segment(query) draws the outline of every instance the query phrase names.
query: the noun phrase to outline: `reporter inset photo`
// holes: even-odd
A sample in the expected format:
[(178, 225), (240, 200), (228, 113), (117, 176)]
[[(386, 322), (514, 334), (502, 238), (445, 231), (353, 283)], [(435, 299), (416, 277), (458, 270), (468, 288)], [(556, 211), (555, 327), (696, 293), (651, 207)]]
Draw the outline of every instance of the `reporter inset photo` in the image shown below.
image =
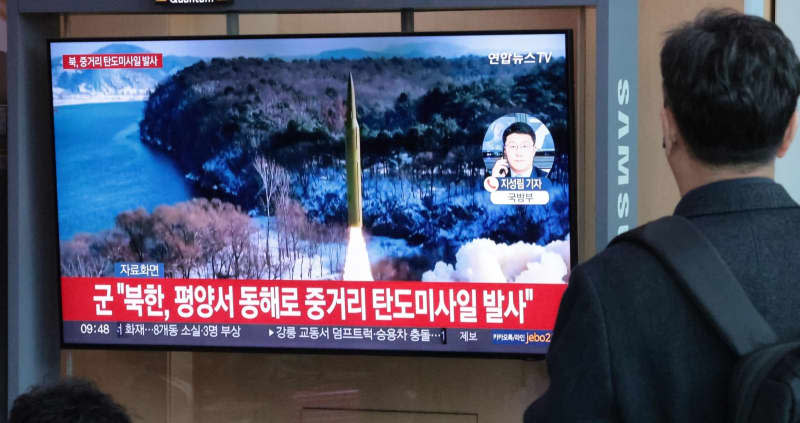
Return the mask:
[(492, 122), (487, 129), (482, 146), (483, 158), (487, 171), (487, 175), (497, 178), (508, 177), (522, 177), (543, 178), (547, 176), (552, 168), (555, 156), (555, 146), (549, 130), (539, 119), (524, 113), (516, 113), (503, 116)]

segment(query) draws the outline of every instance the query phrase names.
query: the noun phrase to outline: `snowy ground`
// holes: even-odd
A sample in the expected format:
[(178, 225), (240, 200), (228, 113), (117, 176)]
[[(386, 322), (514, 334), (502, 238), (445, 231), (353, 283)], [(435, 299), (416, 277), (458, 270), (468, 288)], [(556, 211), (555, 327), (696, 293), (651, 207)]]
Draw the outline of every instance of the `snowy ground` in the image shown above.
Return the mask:
[(391, 258), (416, 256), (421, 254), (421, 247), (417, 247), (409, 246), (406, 240), (386, 237), (375, 236), (367, 237), (367, 248), (371, 264), (377, 263), (386, 258)]
[[(564, 240), (554, 241), (545, 246), (520, 242), (509, 245), (482, 238), (472, 240), (461, 246), (456, 254), (455, 264), (438, 261), (432, 270), (424, 272), (421, 278), (423, 282), (483, 282), (506, 283), (566, 283), (570, 266), (570, 243), (568, 235)], [(347, 240), (312, 245), (309, 241), (299, 241), (294, 256), (293, 266), (286, 265), (279, 275), (262, 274), (262, 278), (293, 280), (341, 280), (346, 256)], [(421, 254), (421, 247), (411, 247), (405, 240), (385, 237), (371, 237), (367, 236), (367, 249), (370, 263), (374, 265), (387, 258), (412, 257)], [(272, 228), (269, 238), (269, 253), (274, 264), (280, 255), (279, 238), (274, 217), (254, 217), (253, 221), (258, 229), (250, 239), (263, 252), (267, 247), (266, 226), (268, 222)]]
[[(316, 249), (320, 253), (314, 254), (299, 253), (292, 270), (288, 269), (280, 275), (276, 276), (275, 279), (303, 280), (341, 280), (346, 254), (347, 239), (343, 239), (341, 242), (319, 244)], [(369, 262), (375, 264), (386, 258), (392, 258), (414, 256), (421, 254), (421, 248), (409, 246), (406, 240), (386, 237), (366, 236)], [(268, 221), (272, 229), (269, 241), (271, 257), (275, 258), (279, 256), (279, 243), (278, 234), (275, 230), (276, 224), (273, 217), (256, 217), (252, 218), (259, 230), (253, 237), (252, 242), (259, 244), (259, 250), (263, 251), (266, 247), (266, 226)], [(299, 246), (301, 251), (310, 250), (308, 241), (300, 241)]]

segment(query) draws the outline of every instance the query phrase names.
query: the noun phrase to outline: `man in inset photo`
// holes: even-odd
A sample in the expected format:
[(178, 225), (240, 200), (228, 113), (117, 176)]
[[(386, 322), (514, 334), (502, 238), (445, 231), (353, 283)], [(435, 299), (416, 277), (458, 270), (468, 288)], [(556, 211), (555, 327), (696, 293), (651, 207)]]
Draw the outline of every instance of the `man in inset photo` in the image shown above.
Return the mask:
[(546, 178), (548, 173), (534, 166), (534, 158), (537, 151), (541, 146), (542, 142), (537, 143), (536, 135), (531, 126), (524, 122), (515, 122), (507, 127), (503, 133), (502, 137), (503, 143), (503, 158), (497, 160), (492, 170), (492, 176), (497, 178), (506, 177), (519, 177)]

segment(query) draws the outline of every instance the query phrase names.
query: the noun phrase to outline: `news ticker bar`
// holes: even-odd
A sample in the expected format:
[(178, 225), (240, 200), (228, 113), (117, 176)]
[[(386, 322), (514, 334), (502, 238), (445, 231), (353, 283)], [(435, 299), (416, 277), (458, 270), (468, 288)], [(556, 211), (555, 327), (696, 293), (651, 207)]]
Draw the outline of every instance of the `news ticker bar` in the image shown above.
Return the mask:
[(239, 324), (203, 324), (83, 321), (64, 321), (63, 326), (63, 336), (65, 344), (84, 345), (204, 347), (239, 348), (258, 348), (409, 351), (545, 354), (552, 337), (552, 330), (468, 329), (452, 328), (366, 327), (336, 326)]

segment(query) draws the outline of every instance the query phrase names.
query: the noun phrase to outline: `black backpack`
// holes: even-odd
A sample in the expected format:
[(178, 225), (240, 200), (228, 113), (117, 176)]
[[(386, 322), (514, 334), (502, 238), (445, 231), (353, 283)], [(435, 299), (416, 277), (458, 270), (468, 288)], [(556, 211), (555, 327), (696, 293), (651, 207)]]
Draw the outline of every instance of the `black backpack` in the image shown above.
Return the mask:
[[(632, 242), (642, 246), (659, 258), (674, 278), (679, 281), (685, 292), (710, 321), (724, 340), (739, 356), (730, 384), (730, 421), (734, 423), (757, 422), (761, 423), (778, 422), (800, 423), (800, 341), (788, 342), (779, 342), (774, 331), (754, 307), (730, 269), (710, 242), (689, 220), (678, 216), (670, 216), (658, 220), (618, 236), (611, 243)], [(800, 305), (798, 305), (798, 319), (800, 319)]]

